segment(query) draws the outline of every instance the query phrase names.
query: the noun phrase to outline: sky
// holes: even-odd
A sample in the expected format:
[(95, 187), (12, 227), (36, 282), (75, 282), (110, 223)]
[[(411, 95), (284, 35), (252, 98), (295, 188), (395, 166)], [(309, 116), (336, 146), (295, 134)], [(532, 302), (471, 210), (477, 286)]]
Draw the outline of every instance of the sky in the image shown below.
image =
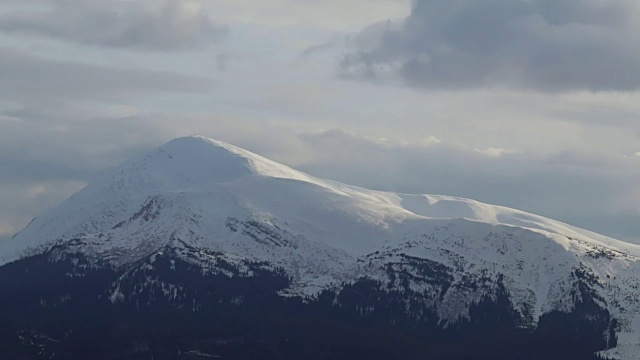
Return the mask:
[(309, 173), (370, 188), (407, 193), (427, 193), (460, 196), (537, 213), (627, 241), (640, 243), (640, 3), (634, 0), (275, 0), (271, 1), (245, 0), (3, 0), (0, 4), (0, 239), (11, 237), (37, 215), (55, 206), (108, 168), (176, 137), (198, 134), (233, 143)]

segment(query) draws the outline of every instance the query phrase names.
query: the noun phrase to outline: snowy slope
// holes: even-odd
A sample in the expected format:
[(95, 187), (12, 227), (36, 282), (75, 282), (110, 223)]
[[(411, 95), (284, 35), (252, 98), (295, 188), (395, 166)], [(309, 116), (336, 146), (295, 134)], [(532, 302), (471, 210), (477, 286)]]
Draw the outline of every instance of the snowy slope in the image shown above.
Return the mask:
[[(619, 346), (609, 352), (624, 359), (637, 358), (640, 350), (640, 246), (629, 244), (549, 219), (511, 209), (448, 196), (399, 194), (374, 191), (313, 177), (229, 144), (197, 136), (174, 140), (145, 155), (114, 167), (58, 207), (37, 218), (11, 240), (0, 243), (0, 265), (42, 252), (57, 244), (78, 243), (73, 249), (96, 259), (107, 260), (116, 267), (132, 263), (167, 246), (177, 249), (188, 260), (202, 265), (204, 270), (217, 271), (212, 254), (224, 254), (225, 260), (239, 267), (249, 261), (260, 261), (285, 270), (293, 279), (293, 286), (281, 295), (312, 295), (322, 290), (365, 276), (388, 282), (394, 282), (383, 269), (403, 265), (407, 256), (433, 261), (458, 270), (451, 281), (456, 285), (475, 277), (479, 279), (503, 277), (514, 305), (532, 327), (542, 314), (553, 310), (570, 311), (575, 302), (571, 279), (576, 270), (589, 274), (602, 303), (619, 321)], [(453, 322), (467, 311), (470, 304), (491, 292), (490, 283), (473, 291), (455, 286), (433, 305), (443, 321)], [(409, 285), (413, 291), (427, 295), (441, 290), (418, 280)]]

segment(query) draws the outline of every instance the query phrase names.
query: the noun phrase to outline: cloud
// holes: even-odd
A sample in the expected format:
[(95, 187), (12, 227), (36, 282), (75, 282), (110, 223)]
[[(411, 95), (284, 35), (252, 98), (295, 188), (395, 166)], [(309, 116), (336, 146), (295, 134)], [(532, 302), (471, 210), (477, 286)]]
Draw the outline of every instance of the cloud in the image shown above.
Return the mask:
[(170, 92), (200, 92), (205, 90), (210, 86), (211, 80), (169, 72), (154, 71), (136, 68), (103, 66), (70, 61), (52, 60), (32, 55), (26, 52), (6, 47), (0, 47), (0, 99), (28, 103), (41, 101), (51, 103), (65, 99), (77, 101), (83, 99), (125, 99), (132, 95), (141, 93)]
[(340, 71), (343, 76), (372, 80), (399, 78), (409, 86), (428, 89), (463, 89), (489, 87), (519, 88), (553, 92), (578, 90), (601, 91), (634, 91), (640, 88), (640, 7), (632, 0), (599, 1), (595, 0), (414, 0), (410, 15), (400, 24), (389, 23), (379, 24), (366, 29), (356, 37), (359, 41), (357, 50), (346, 55), (341, 62)]
[(23, 112), (11, 114), (18, 121), (3, 122), (0, 134), (0, 192), (0, 226), (16, 232), (33, 217), (61, 201), (83, 184), (109, 167), (178, 136), (199, 133), (236, 144), (317, 176), (381, 190), (408, 193), (425, 193), (455, 195), (519, 209), (554, 218), (612, 236), (628, 240), (637, 239), (640, 221), (640, 164), (635, 157), (614, 156), (573, 151), (559, 151), (548, 155), (494, 148), (477, 149), (453, 144), (434, 138), (411, 142), (355, 135), (338, 130), (315, 133), (297, 133), (290, 127), (271, 124), (263, 121), (221, 116), (173, 117), (157, 115), (87, 119), (70, 111), (53, 120), (49, 114)]
[(95, 118), (85, 118), (83, 114), (77, 114), (68, 109), (55, 115), (46, 112), (28, 111), (14, 111), (11, 116), (17, 120), (4, 123), (0, 121), (0, 240), (12, 235), (23, 227), (33, 218), (64, 200), (105, 169), (157, 145), (169, 136), (163, 131), (170, 120), (159, 117), (135, 117), (113, 118), (106, 117), (96, 109)]
[(0, 31), (7, 33), (21, 33), (45, 36), (79, 43), (117, 48), (125, 48), (160, 51), (167, 51), (191, 48), (219, 40), (226, 32), (225, 28), (212, 22), (200, 2), (189, 0), (180, 1), (172, 0), (151, 2), (106, 0), (98, 1), (72, 0), (53, 0), (50, 9), (40, 10), (28, 10), (9, 12), (0, 16)]
[(408, 193), (426, 193), (459, 196), (518, 209), (553, 218), (612, 236), (630, 240), (637, 237), (640, 225), (640, 165), (635, 159), (601, 154), (592, 154), (575, 151), (563, 151), (545, 155), (536, 153), (501, 150), (482, 151), (442, 142), (425, 144), (387, 141), (382, 142), (340, 131), (330, 131), (322, 133), (299, 135), (310, 157), (298, 163), (297, 167), (314, 175), (381, 190)]
[[(263, 121), (221, 116), (170, 116), (159, 114), (137, 114), (117, 118), (118, 109), (92, 107), (93, 115), (88, 117), (84, 110), (67, 107), (55, 112), (34, 109), (0, 113), (0, 240), (18, 231), (33, 218), (64, 200), (83, 185), (102, 173), (106, 169), (130, 158), (141, 154), (173, 138), (200, 133), (241, 145), (262, 153), (289, 161), (297, 161), (304, 152), (295, 134), (277, 126), (269, 125)], [(3, 122), (3, 116), (12, 119)]]
[[(142, 0), (10, 0), (0, 6), (0, 35), (2, 44), (21, 48), (0, 47), (0, 235), (16, 230), (106, 168), (172, 138), (197, 133), (229, 141), (320, 176), (384, 190), (453, 194), (531, 211), (621, 237), (640, 234), (637, 205), (640, 201), (637, 148), (640, 92), (628, 93), (639, 81), (637, 63), (637, 12), (625, 0), (603, 1), (551, 0), (417, 1), (405, 21), (380, 23), (344, 40), (341, 33), (389, 16), (386, 9), (404, 1), (380, 0), (379, 11), (362, 12), (363, 1), (315, 3), (311, 12), (306, 1), (278, 0), (282, 7), (248, 1), (203, 2), (208, 12), (222, 18), (239, 31), (213, 51), (168, 53), (164, 52), (204, 46), (223, 34), (198, 6), (189, 9), (188, 1)], [(474, 91), (423, 92), (335, 80), (331, 75), (345, 41), (353, 51), (341, 65), (345, 76), (397, 80), (422, 89), (478, 89)], [(295, 131), (316, 131), (333, 128), (375, 134), (377, 139), (336, 131), (299, 135)], [(576, 148), (627, 154), (627, 159), (561, 149)], [(340, 19), (323, 16), (334, 12), (339, 5)], [(542, 92), (515, 91), (511, 89), (534, 88)], [(554, 154), (525, 153), (525, 148)], [(620, 92), (590, 92), (614, 88)], [(215, 83), (204, 76), (215, 76)]]
[(0, 190), (0, 199), (11, 206), (0, 206), (0, 241), (13, 235), (34, 217), (34, 214), (38, 214), (42, 211), (60, 202), (72, 194), (78, 191), (86, 184), (82, 182), (72, 181), (47, 180), (45, 181), (31, 181), (13, 185), (3, 184)]
[(141, 99), (165, 103), (164, 93), (170, 93), (170, 100), (178, 98), (177, 93), (199, 94), (209, 91), (212, 82), (208, 79), (164, 71), (156, 71), (126, 66), (109, 66), (45, 58), (11, 47), (0, 47), (0, 238), (5, 238), (18, 230), (35, 216), (63, 200), (104, 169), (158, 143), (158, 139), (170, 137), (164, 130), (167, 122), (177, 121), (142, 115), (149, 110), (139, 107)]

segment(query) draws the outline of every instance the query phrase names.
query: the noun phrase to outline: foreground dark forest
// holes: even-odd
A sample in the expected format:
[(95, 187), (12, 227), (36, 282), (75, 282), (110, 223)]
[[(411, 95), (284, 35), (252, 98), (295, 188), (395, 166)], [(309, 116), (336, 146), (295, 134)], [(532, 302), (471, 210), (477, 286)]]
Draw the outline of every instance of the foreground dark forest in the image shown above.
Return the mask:
[[(253, 277), (214, 275), (204, 275), (196, 268), (169, 255), (156, 260), (154, 270), (145, 270), (143, 262), (138, 269), (118, 270), (88, 264), (81, 256), (56, 260), (52, 254), (43, 254), (0, 267), (0, 359), (261, 359), (364, 359), (523, 360), (546, 359), (581, 360), (602, 359), (594, 353), (607, 347), (615, 344), (615, 335), (609, 330), (610, 314), (590, 298), (588, 287), (582, 287), (582, 300), (571, 314), (556, 312), (543, 316), (535, 330), (521, 330), (505, 290), (495, 299), (486, 299), (471, 308), (469, 318), (451, 326), (442, 326), (435, 315), (408, 294), (382, 291), (378, 283), (363, 280), (335, 292), (326, 291), (313, 301), (282, 297), (277, 293), (288, 286), (290, 280), (281, 273), (260, 270), (260, 264), (255, 264)], [(165, 286), (170, 283), (178, 285), (182, 290), (179, 295)], [(113, 284), (118, 281), (120, 288), (114, 293)], [(114, 294), (128, 294), (115, 299)]]

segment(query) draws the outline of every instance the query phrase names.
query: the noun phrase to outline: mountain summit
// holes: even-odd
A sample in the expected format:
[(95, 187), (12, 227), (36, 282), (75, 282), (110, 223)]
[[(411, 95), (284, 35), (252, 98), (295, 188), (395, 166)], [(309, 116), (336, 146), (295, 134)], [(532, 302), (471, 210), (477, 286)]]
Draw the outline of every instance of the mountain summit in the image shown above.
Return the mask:
[[(89, 325), (82, 318), (102, 311), (113, 316), (103, 325), (91, 325), (88, 330), (108, 333), (99, 346), (116, 342), (126, 351), (113, 348), (112, 357), (131, 358), (160, 352), (170, 359), (190, 351), (194, 354), (206, 347), (209, 355), (219, 352), (229, 358), (253, 357), (246, 349), (259, 349), (271, 358), (336, 358), (371, 352), (370, 358), (469, 358), (475, 350), (488, 359), (513, 359), (523, 349), (531, 349), (527, 358), (596, 359), (594, 352), (634, 360), (640, 353), (637, 339), (640, 334), (640, 246), (629, 244), (536, 215), (466, 199), (434, 195), (412, 195), (375, 191), (314, 177), (235, 146), (200, 136), (180, 138), (109, 170), (59, 206), (38, 217), (12, 239), (0, 243), (0, 292), (15, 295), (1, 300), (0, 325), (4, 319), (17, 326), (16, 333), (43, 331), (53, 342), (35, 346), (59, 354), (64, 350), (76, 357), (93, 356), (72, 345), (87, 339), (67, 332)], [(153, 344), (149, 321), (179, 332), (170, 341), (172, 349)], [(196, 335), (185, 335), (205, 318), (220, 323)], [(131, 345), (114, 330), (125, 327), (146, 346)], [(22, 339), (10, 348), (29, 351)], [(339, 338), (352, 337), (352, 343), (343, 344)], [(65, 326), (54, 319), (68, 318)], [(265, 315), (272, 312), (282, 321)]]

